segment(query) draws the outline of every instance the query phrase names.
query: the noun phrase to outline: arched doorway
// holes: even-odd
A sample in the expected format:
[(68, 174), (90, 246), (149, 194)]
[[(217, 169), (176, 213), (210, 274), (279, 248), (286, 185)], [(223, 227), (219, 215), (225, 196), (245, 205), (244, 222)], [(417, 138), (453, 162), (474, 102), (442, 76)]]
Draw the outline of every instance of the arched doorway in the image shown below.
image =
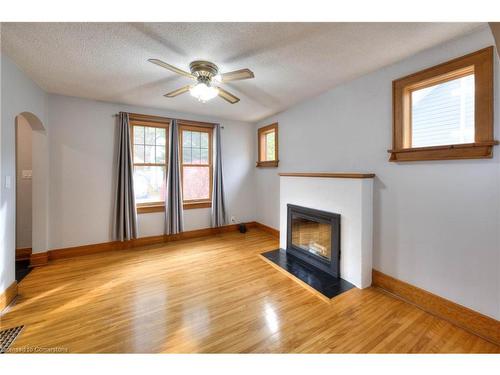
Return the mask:
[(24, 112), (16, 116), (15, 125), (15, 131), (16, 185), (16, 262), (15, 266), (17, 283), (19, 282), (30, 272), (30, 259), (33, 247), (34, 202), (37, 198), (36, 189), (37, 184), (34, 180), (40, 175), (40, 171), (36, 171), (36, 163), (33, 162), (37, 157), (34, 145), (37, 141), (35, 132), (44, 132), (43, 124), (37, 116), (29, 112)]

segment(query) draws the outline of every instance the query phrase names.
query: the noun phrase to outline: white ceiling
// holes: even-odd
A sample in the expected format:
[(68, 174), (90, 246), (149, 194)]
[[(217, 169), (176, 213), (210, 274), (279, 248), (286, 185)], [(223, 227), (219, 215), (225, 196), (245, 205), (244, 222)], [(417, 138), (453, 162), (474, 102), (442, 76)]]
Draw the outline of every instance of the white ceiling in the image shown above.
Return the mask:
[[(281, 111), (304, 99), (314, 96), (344, 82), (466, 33), (482, 25), (478, 23), (2, 23), (2, 48), (25, 72), (47, 92), (141, 106), (154, 107), (244, 121), (256, 121)], [(189, 79), (175, 74), (147, 62), (147, 58), (158, 58), (186, 70), (190, 61), (197, 59), (206, 59), (217, 63), (223, 72), (249, 67), (255, 74), (255, 80), (236, 81), (222, 86), (241, 98), (241, 103), (230, 105), (218, 97), (203, 105), (187, 94), (169, 100), (161, 95), (189, 83)]]

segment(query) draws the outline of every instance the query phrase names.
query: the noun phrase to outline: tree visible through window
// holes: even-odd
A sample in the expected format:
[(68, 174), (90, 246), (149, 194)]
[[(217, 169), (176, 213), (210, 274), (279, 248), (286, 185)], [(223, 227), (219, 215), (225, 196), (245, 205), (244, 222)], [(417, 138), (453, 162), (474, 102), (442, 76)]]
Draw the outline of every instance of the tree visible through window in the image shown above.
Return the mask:
[(271, 125), (263, 127), (258, 130), (258, 151), (259, 159), (257, 163), (258, 167), (278, 167), (278, 124), (276, 123)]
[(266, 134), (265, 146), (266, 154), (266, 160), (271, 161), (275, 160), (275, 132), (273, 131)]
[(150, 208), (154, 206), (159, 207), (158, 211), (163, 209), (165, 200), (165, 177), (167, 169), (167, 143), (168, 125), (164, 124), (151, 123), (143, 121), (131, 121), (132, 138), (133, 142), (134, 184), (134, 188), (137, 207), (141, 213), (140, 208), (146, 207)]
[(201, 204), (208, 207), (211, 203), (212, 177), (212, 128), (197, 126), (185, 125), (181, 125), (180, 130), (182, 178), (183, 198), (185, 204), (185, 208), (190, 208), (195, 207)]

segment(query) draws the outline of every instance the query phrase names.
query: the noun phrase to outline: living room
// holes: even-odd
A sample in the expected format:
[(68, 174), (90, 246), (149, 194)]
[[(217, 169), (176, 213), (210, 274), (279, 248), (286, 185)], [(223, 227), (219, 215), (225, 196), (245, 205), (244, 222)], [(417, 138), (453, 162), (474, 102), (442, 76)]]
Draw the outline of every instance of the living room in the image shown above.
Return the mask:
[(47, 353), (496, 353), (500, 350), (500, 174), (497, 136), (500, 122), (497, 115), (500, 24), (495, 22), (304, 22), (179, 22), (162, 22), (1, 22), (1, 229), (0, 325), (2, 353), (30, 353), (31, 347)]

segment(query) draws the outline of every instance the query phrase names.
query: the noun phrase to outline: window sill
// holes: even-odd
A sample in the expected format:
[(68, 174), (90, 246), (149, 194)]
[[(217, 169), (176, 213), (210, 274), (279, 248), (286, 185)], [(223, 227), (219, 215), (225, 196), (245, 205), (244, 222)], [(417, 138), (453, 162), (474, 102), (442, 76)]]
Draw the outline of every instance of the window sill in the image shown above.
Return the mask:
[[(137, 213), (140, 214), (151, 213), (160, 212), (164, 212), (165, 210), (165, 206), (163, 205), (152, 205), (150, 206), (138, 206), (137, 209)], [(211, 208), (211, 202), (197, 202), (193, 203), (184, 203), (183, 206), (184, 209), (194, 209), (207, 208)]]
[(276, 161), (260, 161), (256, 163), (256, 167), (265, 168), (273, 168), (278, 167), (279, 160), (274, 160)]
[(140, 214), (148, 213), (161, 212), (165, 211), (165, 205), (163, 204), (159, 205), (155, 205), (143, 206), (137, 206), (137, 213)]
[(489, 141), (485, 142), (479, 142), (467, 144), (448, 145), (427, 147), (387, 150), (391, 154), (389, 160), (391, 162), (423, 161), (434, 160), (445, 160), (468, 159), (475, 159), (492, 158), (493, 154), (493, 146), (498, 145), (499, 141)]
[(185, 203), (184, 202), (183, 207), (186, 211), (186, 209), (192, 209), (207, 208), (211, 208), (212, 206), (211, 202), (209, 201), (205, 202), (201, 202)]

